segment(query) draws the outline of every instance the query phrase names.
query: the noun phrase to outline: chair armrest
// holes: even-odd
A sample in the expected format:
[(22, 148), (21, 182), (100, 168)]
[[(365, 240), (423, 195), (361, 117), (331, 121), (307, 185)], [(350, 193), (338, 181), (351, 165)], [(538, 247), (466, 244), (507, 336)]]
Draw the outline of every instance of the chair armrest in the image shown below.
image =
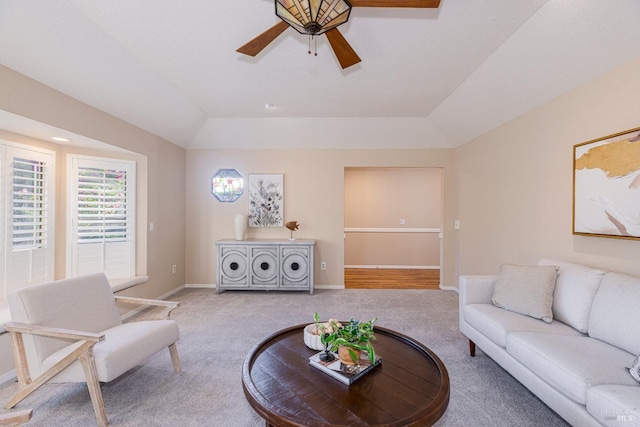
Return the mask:
[(95, 342), (99, 342), (105, 340), (105, 335), (94, 333), (61, 328), (48, 327), (44, 326), (27, 324), (15, 322), (9, 322), (5, 324), (5, 329), (11, 333), (19, 333), (35, 335), (47, 337), (64, 339), (69, 340), (83, 340)]
[(135, 297), (121, 296), (115, 295), (115, 301), (127, 304), (141, 305), (142, 306), (146, 305), (156, 307), (136, 317), (136, 320), (155, 320), (168, 319), (172, 311), (180, 305), (180, 302), (139, 298)]
[(130, 304), (143, 305), (147, 305), (165, 307), (173, 309), (177, 308), (181, 303), (173, 301), (168, 301), (153, 299), (148, 299), (133, 297), (114, 295), (116, 301)]
[(464, 275), (459, 277), (459, 296), (460, 306), (471, 304), (484, 303), (491, 304), (495, 287), (496, 277), (495, 275)]

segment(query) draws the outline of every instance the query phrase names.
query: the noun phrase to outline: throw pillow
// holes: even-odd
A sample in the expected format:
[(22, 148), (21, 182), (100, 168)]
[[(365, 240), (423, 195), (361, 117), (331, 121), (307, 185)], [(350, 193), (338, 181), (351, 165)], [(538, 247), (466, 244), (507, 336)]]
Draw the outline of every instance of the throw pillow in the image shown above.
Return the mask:
[(590, 314), (593, 301), (605, 271), (567, 262), (547, 259), (541, 259), (537, 265), (554, 265), (559, 267), (557, 280), (554, 292), (552, 308), (554, 320), (558, 320), (583, 333), (588, 332)]
[(552, 306), (558, 266), (524, 266), (503, 264), (497, 277), (492, 303), (496, 306), (550, 323), (553, 319)]
[(636, 381), (640, 382), (640, 356), (636, 357), (632, 364), (631, 368), (629, 368), (629, 371), (631, 375)]

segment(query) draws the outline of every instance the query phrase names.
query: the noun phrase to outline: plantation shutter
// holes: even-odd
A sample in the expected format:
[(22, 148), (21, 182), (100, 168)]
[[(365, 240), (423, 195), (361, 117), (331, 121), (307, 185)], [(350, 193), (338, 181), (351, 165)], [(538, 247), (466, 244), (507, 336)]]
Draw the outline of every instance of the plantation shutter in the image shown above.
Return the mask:
[(48, 179), (48, 170), (46, 162), (23, 158), (15, 157), (12, 163), (12, 185), (13, 189), (12, 198), (12, 250), (35, 249), (46, 247), (47, 241), (47, 228), (48, 220), (47, 216), (48, 196), (46, 192), (46, 183)]
[(54, 210), (53, 175), (53, 155), (11, 146), (4, 146), (0, 167), (2, 175), (0, 192), (2, 212), (0, 221), (3, 225), (0, 240), (2, 244), (3, 281), (5, 294), (14, 289), (53, 280), (53, 214)]
[(135, 276), (134, 214), (135, 162), (93, 158), (74, 157), (72, 161), (73, 191), (71, 212), (73, 217), (72, 226), (72, 238), (71, 275), (75, 276), (104, 271), (108, 278), (122, 278)]
[(7, 270), (6, 257), (6, 207), (6, 176), (5, 157), (6, 159), (5, 146), (0, 143), (0, 299), (6, 299), (6, 274)]

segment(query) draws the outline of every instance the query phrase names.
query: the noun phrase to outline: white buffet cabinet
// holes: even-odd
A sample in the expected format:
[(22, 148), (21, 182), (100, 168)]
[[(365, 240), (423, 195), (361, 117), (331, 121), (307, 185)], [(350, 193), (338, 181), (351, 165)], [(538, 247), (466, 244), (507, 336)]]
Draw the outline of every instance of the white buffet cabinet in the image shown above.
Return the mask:
[(312, 295), (314, 288), (314, 240), (287, 240), (249, 239), (241, 241), (230, 239), (216, 241), (216, 293), (228, 290), (270, 290), (293, 291), (309, 291)]

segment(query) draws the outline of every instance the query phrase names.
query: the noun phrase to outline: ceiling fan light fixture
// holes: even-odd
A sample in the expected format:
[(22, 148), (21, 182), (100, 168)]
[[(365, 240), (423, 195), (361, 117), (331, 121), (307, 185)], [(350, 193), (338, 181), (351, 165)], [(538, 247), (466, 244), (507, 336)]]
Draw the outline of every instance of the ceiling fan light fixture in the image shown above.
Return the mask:
[(275, 0), (276, 14), (280, 18), (301, 34), (316, 36), (347, 22), (351, 9), (351, 4), (346, 0)]

